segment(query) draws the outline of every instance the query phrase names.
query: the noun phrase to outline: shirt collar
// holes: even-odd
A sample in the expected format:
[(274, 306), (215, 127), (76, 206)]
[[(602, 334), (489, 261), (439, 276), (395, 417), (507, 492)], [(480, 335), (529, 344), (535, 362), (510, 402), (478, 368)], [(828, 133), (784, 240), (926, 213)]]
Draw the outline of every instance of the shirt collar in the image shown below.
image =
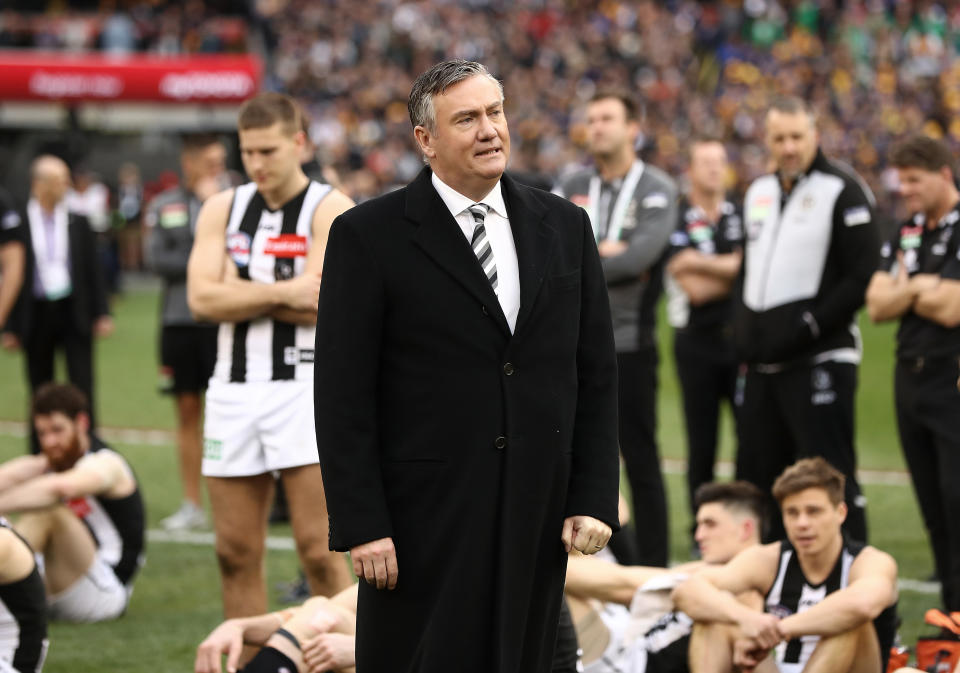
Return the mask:
[[(461, 194), (441, 180), (434, 171), (431, 176), (432, 184), (453, 216), (456, 217), (477, 202)], [(507, 213), (502, 193), (501, 183), (499, 179), (492, 189), (480, 202), (486, 204), (491, 210), (505, 219), (509, 219)]]

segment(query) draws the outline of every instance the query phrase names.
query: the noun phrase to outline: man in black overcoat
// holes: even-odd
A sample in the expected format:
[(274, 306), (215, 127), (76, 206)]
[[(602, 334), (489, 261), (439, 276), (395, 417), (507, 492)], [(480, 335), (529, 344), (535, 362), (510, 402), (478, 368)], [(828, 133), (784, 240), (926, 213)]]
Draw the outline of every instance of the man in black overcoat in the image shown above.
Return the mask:
[(317, 438), (330, 519), (331, 548), (350, 552), (360, 586), (356, 643), (358, 673), (547, 673), (555, 645), (567, 551), (572, 547), (591, 554), (603, 548), (616, 525), (618, 486), (616, 364), (606, 288), (590, 224), (584, 210), (556, 196), (520, 185), (503, 174), (511, 150), (500, 85), (481, 64), (455, 60), (434, 66), (415, 81), (408, 106), (417, 141), (429, 165), (409, 186), (346, 211), (333, 223), (326, 252), (319, 304), (315, 374)]

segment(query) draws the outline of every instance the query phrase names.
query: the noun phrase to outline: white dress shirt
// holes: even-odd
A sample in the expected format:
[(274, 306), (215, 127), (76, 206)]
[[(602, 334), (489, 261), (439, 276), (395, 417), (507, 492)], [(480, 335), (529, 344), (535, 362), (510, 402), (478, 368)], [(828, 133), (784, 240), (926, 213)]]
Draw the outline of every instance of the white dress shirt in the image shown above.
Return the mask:
[(445, 183), (433, 173), (431, 182), (460, 227), (470, 246), (476, 224), (468, 208), (475, 203), (482, 203), (489, 207), (484, 222), (487, 238), (491, 247), (497, 271), (497, 285), (496, 294), (512, 334), (513, 333), (520, 305), (520, 290), (518, 264), (515, 244), (502, 193), (501, 183), (498, 181), (488, 195), (477, 202), (461, 194)]

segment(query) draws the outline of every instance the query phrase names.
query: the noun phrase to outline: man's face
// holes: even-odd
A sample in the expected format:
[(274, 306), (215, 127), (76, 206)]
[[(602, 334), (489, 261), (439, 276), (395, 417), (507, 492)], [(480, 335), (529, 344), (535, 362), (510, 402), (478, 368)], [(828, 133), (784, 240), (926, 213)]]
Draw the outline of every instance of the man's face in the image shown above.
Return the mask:
[(72, 468), (84, 453), (80, 440), (81, 434), (87, 431), (88, 424), (86, 414), (81, 413), (75, 420), (60, 412), (55, 412), (50, 414), (38, 415), (34, 417), (34, 423), (41, 449), (54, 471), (61, 472)]
[(249, 178), (256, 183), (258, 190), (262, 193), (279, 191), (294, 174), (299, 165), (300, 150), (304, 140), (302, 132), (291, 134), (286, 133), (282, 124), (278, 122), (271, 126), (262, 128), (243, 129), (238, 131), (242, 162)]
[(720, 142), (697, 142), (691, 147), (690, 164), (688, 172), (691, 184), (695, 189), (710, 193), (722, 193), (725, 187), (728, 164), (727, 155), (724, 147)]
[(192, 183), (198, 180), (206, 178), (218, 178), (226, 172), (226, 150), (219, 142), (207, 146), (184, 151), (181, 158), (182, 170), (187, 183)]
[(917, 167), (898, 167), (897, 171), (899, 179), (899, 192), (905, 206), (910, 213), (931, 213), (936, 210), (950, 186), (952, 177), (949, 170), (945, 168), (940, 171), (930, 171)]
[(748, 545), (751, 539), (745, 524), (744, 517), (731, 511), (720, 502), (711, 502), (700, 506), (697, 511), (695, 537), (703, 560), (709, 564), (722, 564), (727, 562)]
[(587, 107), (587, 129), (589, 152), (596, 157), (603, 157), (617, 154), (626, 147), (633, 147), (639, 132), (639, 123), (627, 119), (627, 112), (623, 102), (616, 98), (605, 98), (590, 103)]
[(846, 516), (847, 510), (845, 503), (841, 502), (834, 506), (824, 488), (809, 488), (784, 498), (781, 504), (783, 522), (788, 539), (800, 555), (812, 555), (821, 551), (834, 541)]
[(459, 192), (469, 196), (491, 188), (504, 172), (510, 155), (510, 139), (500, 91), (496, 83), (485, 75), (475, 75), (452, 86), (445, 92), (433, 97), (435, 122), (433, 131), (418, 125), (416, 133), (421, 149), (438, 177)]
[(766, 118), (766, 144), (777, 170), (786, 178), (793, 180), (805, 172), (812, 163), (815, 156), (819, 139), (813, 120), (806, 112), (786, 113), (771, 109)]
[(58, 203), (65, 197), (70, 185), (70, 177), (67, 165), (57, 161), (50, 160), (45, 162), (38, 169), (33, 182), (33, 192), (38, 199), (47, 200), (53, 203)]

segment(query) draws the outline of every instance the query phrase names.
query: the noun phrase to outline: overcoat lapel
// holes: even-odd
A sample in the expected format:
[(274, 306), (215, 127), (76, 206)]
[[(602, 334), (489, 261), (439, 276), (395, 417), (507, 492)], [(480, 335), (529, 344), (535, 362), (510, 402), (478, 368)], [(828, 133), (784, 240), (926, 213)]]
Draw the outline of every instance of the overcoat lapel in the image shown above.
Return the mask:
[(451, 276), (483, 305), (509, 338), (510, 330), (497, 298), (470, 246), (450, 212), (432, 185), (430, 169), (424, 169), (408, 187), (405, 210), (405, 216), (420, 225), (413, 236), (414, 242), (439, 266)]
[(504, 188), (504, 196), (517, 253), (520, 289), (520, 307), (514, 333), (519, 333), (532, 310), (543, 282), (546, 269), (556, 243), (556, 233), (544, 220), (546, 209), (530, 196), (529, 191), (518, 185), (516, 181), (504, 175), (500, 182)]

